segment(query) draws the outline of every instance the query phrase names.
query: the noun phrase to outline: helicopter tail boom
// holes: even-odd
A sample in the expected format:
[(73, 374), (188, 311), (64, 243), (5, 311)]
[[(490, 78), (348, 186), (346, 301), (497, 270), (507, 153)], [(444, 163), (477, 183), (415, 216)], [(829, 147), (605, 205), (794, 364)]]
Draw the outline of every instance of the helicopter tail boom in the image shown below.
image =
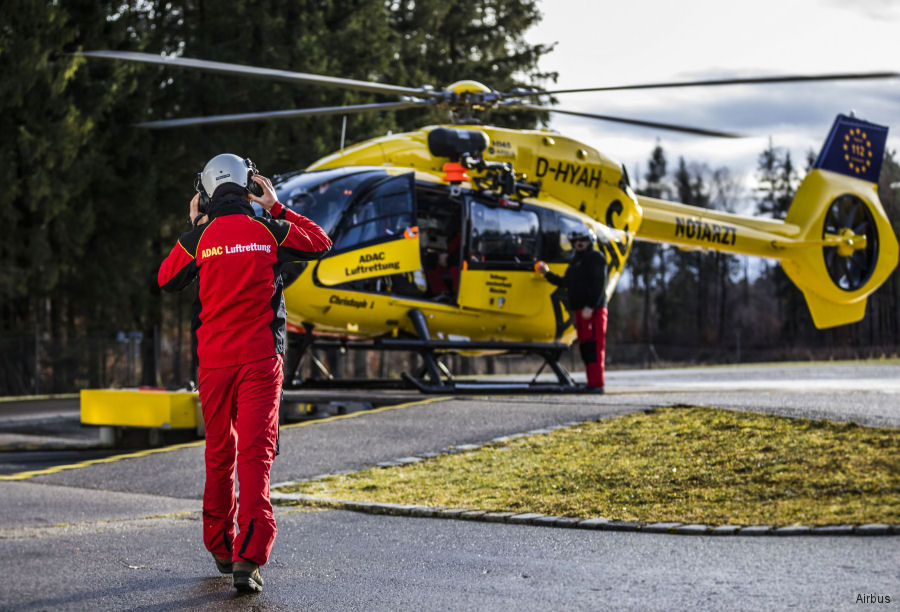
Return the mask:
[(637, 238), (675, 244), (688, 248), (707, 249), (777, 259), (788, 276), (804, 294), (815, 325), (824, 328), (856, 322), (864, 317), (867, 297), (886, 280), (898, 263), (898, 243), (877, 194), (877, 184), (888, 129), (853, 118), (839, 115), (813, 168), (798, 188), (784, 221), (731, 214), (644, 197), (638, 198), (644, 214)]

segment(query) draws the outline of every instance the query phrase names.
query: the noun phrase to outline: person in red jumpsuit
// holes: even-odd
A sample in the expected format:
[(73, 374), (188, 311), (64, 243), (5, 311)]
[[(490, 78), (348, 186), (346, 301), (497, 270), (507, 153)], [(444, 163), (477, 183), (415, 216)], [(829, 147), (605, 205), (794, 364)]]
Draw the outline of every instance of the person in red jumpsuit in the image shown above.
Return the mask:
[[(214, 157), (197, 177), (197, 195), (190, 201), (189, 215), (194, 228), (181, 235), (158, 270), (158, 285), (165, 291), (178, 291), (197, 279), (199, 284), (192, 328), (196, 336), (200, 401), (205, 425), (206, 446), (205, 455), (206, 479), (203, 497), (203, 539), (221, 573), (233, 573), (234, 587), (243, 592), (261, 592), (263, 581), (258, 570), (269, 558), (277, 530), (269, 497), (269, 473), (276, 452), (286, 322), (280, 269), (281, 263), (318, 258), (330, 248), (331, 240), (317, 224), (279, 204), (270, 180), (258, 174), (251, 161), (228, 153)], [(259, 204), (272, 218), (256, 217), (250, 201)], [(239, 501), (235, 495), (235, 466), (240, 490)]]
[(595, 393), (604, 393), (604, 383), (605, 339), (608, 315), (606, 294), (607, 274), (607, 260), (603, 253), (592, 248), (596, 239), (586, 227), (584, 231), (572, 233), (569, 237), (575, 251), (573, 258), (564, 275), (560, 276), (549, 271), (549, 267), (542, 261), (538, 269), (550, 283), (566, 288), (567, 293), (567, 306), (573, 314), (581, 356), (585, 366), (588, 391)]

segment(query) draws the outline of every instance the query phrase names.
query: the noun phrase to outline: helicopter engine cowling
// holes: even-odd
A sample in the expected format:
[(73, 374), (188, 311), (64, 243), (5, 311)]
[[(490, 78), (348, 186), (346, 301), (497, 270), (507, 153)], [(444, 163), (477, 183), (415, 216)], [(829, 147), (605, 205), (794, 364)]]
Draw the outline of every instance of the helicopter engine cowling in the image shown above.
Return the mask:
[(432, 130), (428, 133), (427, 141), (430, 153), (437, 157), (445, 157), (453, 161), (459, 161), (462, 157), (467, 155), (480, 158), (489, 145), (490, 140), (486, 133), (480, 130), (440, 127)]

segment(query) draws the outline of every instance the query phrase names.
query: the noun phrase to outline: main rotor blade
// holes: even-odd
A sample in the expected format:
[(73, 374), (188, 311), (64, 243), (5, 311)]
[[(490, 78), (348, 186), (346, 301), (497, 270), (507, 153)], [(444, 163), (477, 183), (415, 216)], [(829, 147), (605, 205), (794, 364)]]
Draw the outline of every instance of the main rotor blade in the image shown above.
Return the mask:
[(500, 108), (517, 108), (536, 111), (558, 113), (639, 126), (699, 135), (727, 138), (741, 138), (742, 135), (680, 125), (669, 124), (590, 113), (526, 104), (509, 104)]
[(612, 91), (666, 88), (759, 84), (806, 82), (845, 80), (883, 79), (900, 77), (900, 72), (871, 72), (867, 73), (841, 73), (814, 75), (794, 75), (720, 79), (628, 85), (541, 91), (510, 92), (502, 94), (503, 98), (524, 97), (573, 93)]
[(145, 53), (122, 51), (86, 51), (79, 54), (86, 57), (108, 59), (114, 59), (194, 69), (210, 72), (297, 83), (305, 83), (375, 93), (423, 97), (430, 91), (423, 88), (413, 88), (304, 73), (204, 60), (178, 57), (169, 57)]
[(264, 119), (280, 119), (304, 116), (317, 116), (343, 114), (352, 114), (366, 112), (403, 109), (412, 107), (432, 105), (430, 101), (423, 100), (369, 104), (312, 108), (278, 111), (197, 117), (152, 121), (133, 124), (137, 127), (156, 129), (190, 126), (246, 122)]

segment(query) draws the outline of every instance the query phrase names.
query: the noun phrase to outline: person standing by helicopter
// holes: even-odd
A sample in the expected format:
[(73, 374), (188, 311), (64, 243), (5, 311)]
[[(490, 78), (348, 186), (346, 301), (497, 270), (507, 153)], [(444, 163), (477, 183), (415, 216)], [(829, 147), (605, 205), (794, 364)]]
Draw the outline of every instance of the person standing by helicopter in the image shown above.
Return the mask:
[[(205, 453), (206, 479), (203, 498), (203, 539), (221, 573), (233, 573), (234, 586), (242, 592), (260, 592), (264, 583), (258, 569), (268, 561), (277, 530), (269, 497), (269, 472), (276, 452), (286, 330), (280, 266), (286, 262), (318, 258), (332, 247), (330, 238), (316, 223), (282, 206), (269, 179), (259, 175), (251, 160), (223, 153), (211, 159), (194, 182), (197, 193), (190, 202), (189, 214), (193, 229), (181, 235), (158, 271), (158, 284), (165, 291), (178, 291), (199, 278), (193, 328), (196, 335), (200, 400), (205, 426), (206, 448)], [(272, 218), (256, 217), (250, 201), (259, 204)], [(235, 495), (235, 465), (240, 488), (238, 504)]]
[(607, 260), (602, 252), (594, 249), (595, 238), (592, 231), (587, 228), (571, 233), (568, 237), (576, 252), (564, 275), (560, 276), (550, 272), (546, 263), (540, 262), (537, 270), (552, 284), (565, 288), (567, 292), (567, 305), (574, 318), (581, 356), (585, 366), (588, 390), (595, 393), (604, 393), (605, 338), (607, 325), (607, 299), (606, 295), (607, 273)]

